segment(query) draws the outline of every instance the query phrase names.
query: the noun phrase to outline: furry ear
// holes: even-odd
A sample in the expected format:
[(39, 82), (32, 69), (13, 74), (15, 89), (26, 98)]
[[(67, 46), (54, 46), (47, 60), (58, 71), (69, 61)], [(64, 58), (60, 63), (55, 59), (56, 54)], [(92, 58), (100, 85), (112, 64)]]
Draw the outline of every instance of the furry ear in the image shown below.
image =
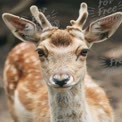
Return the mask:
[(22, 18), (19, 17), (8, 13), (4, 13), (2, 16), (3, 19), (8, 28), (9, 28), (14, 35), (16, 37), (22, 41), (29, 41), (34, 42), (39, 40), (38, 36), (37, 35), (37, 30), (36, 26), (33, 22), (26, 19)]
[(113, 35), (114, 33), (118, 28), (122, 22), (122, 12), (117, 12), (117, 13), (107, 16), (96, 21), (90, 24), (90, 25), (85, 31), (85, 39), (90, 43), (97, 43), (105, 40)]

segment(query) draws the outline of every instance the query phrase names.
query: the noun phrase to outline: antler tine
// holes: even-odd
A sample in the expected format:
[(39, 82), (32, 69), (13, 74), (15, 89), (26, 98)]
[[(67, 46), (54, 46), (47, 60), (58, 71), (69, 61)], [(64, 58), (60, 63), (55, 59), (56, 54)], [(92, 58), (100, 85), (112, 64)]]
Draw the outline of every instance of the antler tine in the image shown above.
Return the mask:
[(80, 9), (79, 12), (79, 16), (77, 20), (75, 21), (76, 20), (71, 20), (70, 22), (73, 27), (77, 28), (82, 29), (84, 24), (85, 24), (86, 20), (88, 16), (87, 4), (85, 3), (81, 3)]
[(31, 12), (34, 17), (38, 23), (39, 23), (43, 30), (45, 30), (51, 28), (52, 28), (52, 26), (45, 16), (41, 11), (40, 13), (37, 7), (38, 6), (33, 5), (35, 6), (31, 6), (30, 9)]

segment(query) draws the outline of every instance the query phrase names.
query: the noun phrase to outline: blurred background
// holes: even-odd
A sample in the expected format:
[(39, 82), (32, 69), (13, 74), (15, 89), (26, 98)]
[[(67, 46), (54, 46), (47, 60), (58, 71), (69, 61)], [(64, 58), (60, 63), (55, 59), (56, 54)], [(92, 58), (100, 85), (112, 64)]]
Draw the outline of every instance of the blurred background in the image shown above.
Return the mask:
[[(88, 4), (89, 16), (86, 26), (91, 22), (99, 18), (113, 13), (118, 11), (122, 11), (122, 0), (85, 0), (84, 1), (80, 0), (26, 0), (0, 0), (0, 16), (5, 12), (13, 13), (13, 14), (35, 21), (31, 15), (29, 9), (31, 5), (37, 5), (44, 14), (45, 14), (52, 24), (61, 28), (65, 28), (70, 23), (68, 22), (72, 19), (76, 19), (78, 17), (78, 13), (80, 5), (81, 2), (85, 2)], [(116, 59), (121, 62), (122, 60), (122, 24), (120, 27), (114, 35), (108, 41), (100, 43), (101, 44), (95, 44), (91, 49), (89, 53), (87, 61), (88, 71), (92, 78), (96, 80), (96, 81), (100, 86), (104, 88), (109, 98), (114, 110), (115, 116), (115, 122), (122, 122), (122, 69), (121, 64), (113, 67), (106, 66), (112, 59)], [(8, 53), (13, 47), (19, 43), (21, 42), (15, 38), (10, 32), (3, 22), (1, 16), (0, 18), (0, 122), (12, 122), (11, 118), (8, 112), (7, 104), (4, 89), (3, 75), (3, 71), (4, 63)], [(107, 61), (106, 58), (110, 58)]]

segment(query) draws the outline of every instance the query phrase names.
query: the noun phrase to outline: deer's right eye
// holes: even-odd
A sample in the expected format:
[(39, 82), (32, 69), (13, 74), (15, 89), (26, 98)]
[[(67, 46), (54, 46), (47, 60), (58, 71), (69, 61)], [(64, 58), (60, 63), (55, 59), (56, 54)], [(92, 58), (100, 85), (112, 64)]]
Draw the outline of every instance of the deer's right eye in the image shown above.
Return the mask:
[(40, 49), (36, 49), (37, 53), (38, 53), (39, 57), (41, 57), (45, 56), (45, 54), (44, 50), (39, 48)]

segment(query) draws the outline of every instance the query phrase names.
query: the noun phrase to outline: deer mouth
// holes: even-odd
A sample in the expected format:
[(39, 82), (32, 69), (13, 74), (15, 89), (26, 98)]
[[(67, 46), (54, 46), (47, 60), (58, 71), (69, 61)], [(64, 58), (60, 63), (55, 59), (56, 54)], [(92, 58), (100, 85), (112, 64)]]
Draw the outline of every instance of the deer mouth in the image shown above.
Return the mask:
[(60, 86), (54, 85), (52, 86), (55, 88), (60, 88), (64, 89), (72, 87), (71, 85)]

